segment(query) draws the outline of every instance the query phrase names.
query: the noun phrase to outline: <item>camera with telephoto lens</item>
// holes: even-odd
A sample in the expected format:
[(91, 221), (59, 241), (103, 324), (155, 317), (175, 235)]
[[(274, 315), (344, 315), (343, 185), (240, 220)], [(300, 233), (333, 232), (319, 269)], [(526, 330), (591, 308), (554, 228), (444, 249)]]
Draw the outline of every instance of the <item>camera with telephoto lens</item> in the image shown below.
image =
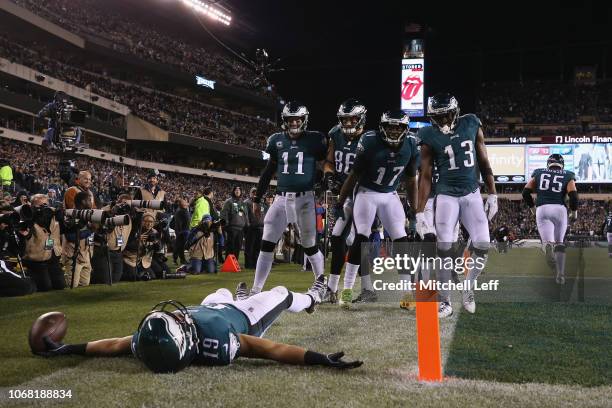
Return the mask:
[(165, 208), (165, 202), (160, 200), (129, 200), (125, 202), (127, 203), (133, 208), (140, 208), (160, 210), (164, 210)]
[(118, 226), (122, 226), (127, 225), (130, 223), (130, 217), (127, 215), (119, 215), (115, 216), (108, 216), (105, 220), (103, 225), (106, 227), (111, 228)]
[(92, 209), (76, 210), (78, 209), (66, 209), (65, 212), (66, 216), (71, 218), (80, 220), (99, 224), (103, 224), (108, 217), (108, 213), (102, 210)]
[(158, 241), (159, 239), (159, 234), (155, 232), (151, 232), (147, 233), (147, 243), (154, 243)]

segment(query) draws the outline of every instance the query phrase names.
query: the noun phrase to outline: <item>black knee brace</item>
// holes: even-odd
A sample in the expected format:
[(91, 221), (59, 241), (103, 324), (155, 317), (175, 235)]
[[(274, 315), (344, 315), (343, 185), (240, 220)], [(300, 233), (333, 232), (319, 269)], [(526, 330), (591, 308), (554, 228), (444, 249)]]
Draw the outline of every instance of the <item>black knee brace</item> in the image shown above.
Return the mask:
[(340, 275), (345, 258), (346, 252), (346, 241), (341, 237), (332, 235), (330, 240), (331, 242), (331, 249), (332, 253), (331, 260), (331, 274), (336, 275)]
[(316, 254), (319, 250), (317, 246), (312, 246), (314, 247), (304, 248), (304, 253), (308, 256), (312, 256)]
[(354, 241), (349, 250), (349, 255), (348, 262), (355, 265), (359, 265), (361, 261), (361, 244), (370, 241), (365, 235), (357, 234)]
[(261, 251), (264, 252), (273, 252), (275, 247), (275, 244), (272, 242), (264, 240), (262, 240), (261, 247)]

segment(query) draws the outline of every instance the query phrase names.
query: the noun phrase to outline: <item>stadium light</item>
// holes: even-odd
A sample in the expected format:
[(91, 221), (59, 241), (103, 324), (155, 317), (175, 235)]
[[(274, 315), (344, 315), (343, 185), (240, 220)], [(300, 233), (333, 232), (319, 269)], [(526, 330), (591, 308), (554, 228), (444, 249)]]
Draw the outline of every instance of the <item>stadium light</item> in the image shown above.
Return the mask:
[(232, 17), (219, 9), (210, 5), (205, 2), (198, 0), (181, 0), (185, 5), (194, 9), (194, 10), (203, 14), (214, 20), (218, 21), (225, 25), (229, 26), (231, 23)]

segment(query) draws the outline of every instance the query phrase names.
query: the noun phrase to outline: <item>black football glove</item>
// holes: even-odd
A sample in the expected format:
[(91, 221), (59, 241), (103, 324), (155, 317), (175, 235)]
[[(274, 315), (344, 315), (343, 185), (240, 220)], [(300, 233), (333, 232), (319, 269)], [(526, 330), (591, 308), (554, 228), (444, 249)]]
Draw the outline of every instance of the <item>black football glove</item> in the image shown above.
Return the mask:
[(343, 351), (326, 355), (315, 352), (308, 350), (305, 355), (304, 360), (305, 364), (310, 365), (321, 365), (323, 366), (341, 369), (350, 369), (359, 367), (364, 363), (358, 360), (354, 361), (345, 361), (341, 359), (344, 355)]
[(35, 354), (46, 357), (51, 357), (71, 354), (70, 349), (68, 346), (60, 342), (55, 342), (49, 336), (44, 336), (43, 341), (46, 347), (46, 351), (42, 352), (35, 352)]

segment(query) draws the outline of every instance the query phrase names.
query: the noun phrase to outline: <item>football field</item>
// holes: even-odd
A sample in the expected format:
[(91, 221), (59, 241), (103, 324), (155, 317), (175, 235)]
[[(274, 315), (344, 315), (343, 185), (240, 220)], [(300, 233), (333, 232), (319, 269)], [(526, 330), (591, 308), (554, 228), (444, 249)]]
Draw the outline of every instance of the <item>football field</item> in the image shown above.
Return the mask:
[[(344, 350), (348, 357), (364, 360), (363, 367), (348, 371), (336, 371), (324, 368), (287, 366), (268, 361), (239, 359), (229, 367), (190, 367), (175, 375), (152, 374), (133, 357), (87, 359), (75, 356), (46, 359), (31, 355), (27, 342), (27, 332), (34, 319), (45, 312), (56, 310), (66, 313), (68, 320), (67, 342), (79, 343), (98, 338), (124, 336), (133, 332), (144, 314), (159, 300), (175, 299), (187, 304), (199, 304), (205, 295), (223, 286), (233, 290), (240, 279), (252, 284), (253, 271), (206, 276), (189, 276), (183, 280), (122, 283), (110, 287), (100, 285), (60, 292), (37, 294), (24, 298), (0, 299), (0, 406), (51, 406), (61, 402), (66, 407), (125, 406), (169, 407), (196, 406), (370, 406), (458, 406), (604, 407), (612, 405), (612, 307), (599, 299), (602, 294), (610, 295), (612, 263), (603, 249), (573, 249), (568, 252), (568, 280), (564, 288), (548, 287), (553, 276), (548, 273), (541, 251), (533, 249), (515, 249), (506, 254), (492, 254), (485, 276), (487, 280), (501, 278), (500, 286), (514, 287), (497, 299), (492, 295), (483, 296), (474, 316), (460, 310), (460, 294), (454, 297), (454, 316), (440, 322), (445, 379), (441, 384), (424, 384), (417, 381), (418, 362), (414, 312), (400, 310), (396, 303), (383, 302), (361, 306), (348, 312), (332, 305), (321, 305), (313, 315), (285, 313), (267, 333), (268, 338), (325, 352)], [(312, 274), (295, 265), (274, 266), (266, 287), (284, 285), (293, 290), (304, 291), (312, 284)], [(11, 400), (9, 390), (24, 390), (70, 390), (72, 398), (60, 400)]]

